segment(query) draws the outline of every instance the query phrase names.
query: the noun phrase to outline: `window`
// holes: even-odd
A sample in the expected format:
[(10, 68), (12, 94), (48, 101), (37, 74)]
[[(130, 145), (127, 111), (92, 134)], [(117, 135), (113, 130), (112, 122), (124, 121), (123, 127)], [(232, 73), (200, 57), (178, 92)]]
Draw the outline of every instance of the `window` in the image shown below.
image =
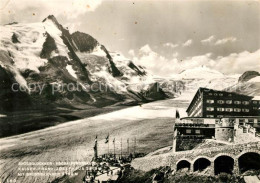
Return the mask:
[(249, 109), (242, 109), (242, 112), (249, 112)]
[(206, 102), (210, 104), (214, 103), (214, 100), (207, 100)]
[(225, 108), (225, 111), (228, 112), (232, 112), (233, 110), (233, 108)]
[(233, 94), (229, 94), (227, 95), (231, 97), (232, 95)]
[(241, 109), (239, 108), (234, 108), (234, 112), (241, 112)]
[(223, 93), (219, 93), (219, 96), (223, 96)]
[(191, 129), (186, 129), (186, 134), (191, 134)]
[(212, 96), (212, 93), (209, 93), (210, 96)]
[(253, 101), (253, 104), (257, 104), (257, 101)]
[(203, 123), (203, 119), (198, 119), (198, 123)]
[(226, 100), (226, 104), (232, 104), (232, 100)]
[(259, 109), (257, 107), (253, 107), (254, 111), (255, 110)]
[(221, 118), (225, 116), (222, 115), (217, 115), (217, 117)]
[(244, 123), (244, 119), (239, 119), (239, 123)]
[(220, 104), (224, 104), (224, 100), (218, 100), (217, 103)]
[(249, 105), (249, 101), (243, 101), (242, 104), (247, 105)]
[(206, 115), (207, 118), (214, 118), (214, 115)]
[(254, 119), (248, 119), (248, 123), (254, 123)]
[(195, 132), (195, 134), (200, 134), (200, 130), (196, 129)]
[(234, 104), (241, 104), (241, 101), (234, 101)]
[(218, 94), (216, 93), (214, 93), (214, 96), (218, 96)]
[(225, 108), (217, 108), (217, 111), (225, 111)]
[(214, 108), (212, 107), (207, 107), (206, 110), (209, 111), (214, 111)]

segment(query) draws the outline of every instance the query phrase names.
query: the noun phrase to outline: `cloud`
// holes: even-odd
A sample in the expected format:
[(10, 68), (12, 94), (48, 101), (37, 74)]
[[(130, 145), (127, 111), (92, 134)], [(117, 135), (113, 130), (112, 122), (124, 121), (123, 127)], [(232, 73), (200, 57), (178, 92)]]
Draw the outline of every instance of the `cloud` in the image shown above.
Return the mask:
[(178, 52), (174, 52), (172, 55), (173, 58), (175, 58), (179, 56), (179, 53)]
[(174, 44), (169, 42), (162, 45), (165, 47), (175, 48), (179, 46), (178, 44)]
[(237, 38), (235, 37), (226, 37), (228, 38), (221, 39), (216, 41), (215, 44), (216, 45), (221, 45), (231, 42), (236, 42), (237, 40)]
[(141, 65), (148, 69), (148, 71), (155, 75), (162, 76), (172, 77), (177, 74), (184, 70), (193, 68), (201, 66), (205, 66), (211, 69), (216, 70), (225, 74), (241, 74), (246, 71), (253, 70), (260, 71), (260, 49), (254, 52), (250, 52), (246, 51), (239, 53), (233, 53), (227, 56), (223, 57), (217, 57), (216, 59), (212, 58), (212, 53), (207, 53), (203, 55), (199, 55), (191, 57), (186, 58), (181, 61), (177, 59), (178, 53), (177, 52), (172, 55), (172, 58), (169, 59), (153, 51), (149, 45), (146, 45), (139, 49), (139, 54), (133, 57), (133, 61), (140, 65)]
[(201, 43), (205, 45), (211, 45), (209, 44), (214, 45), (223, 45), (227, 43), (229, 43), (236, 42), (237, 40), (237, 38), (235, 37), (229, 37), (221, 39), (216, 40), (216, 37), (213, 35), (203, 40), (201, 40)]
[(163, 56), (153, 51), (149, 45), (145, 45), (139, 49), (138, 53), (139, 54), (132, 58), (134, 62), (139, 65), (145, 66), (146, 69), (151, 73), (155, 75), (166, 76), (167, 76), (168, 73), (172, 72), (173, 67), (169, 67), (169, 63), (171, 66), (176, 64), (178, 62), (177, 59), (168, 60)]
[(203, 40), (201, 40), (201, 43), (204, 44), (210, 44), (214, 42), (215, 40), (215, 36), (213, 35)]
[(184, 43), (182, 45), (183, 47), (187, 47), (190, 46), (193, 42), (194, 41), (190, 39), (188, 40)]
[(228, 56), (224, 57), (221, 57), (217, 59), (215, 67), (216, 69), (221, 71), (224, 73), (242, 73), (249, 70), (253, 70), (260, 71), (260, 49), (256, 51), (251, 53), (247, 51), (244, 51), (240, 53), (233, 53)]
[(135, 56), (135, 51), (132, 49), (128, 51), (128, 54), (133, 57)]
[(154, 52), (152, 51), (151, 47), (147, 44), (145, 45), (144, 46), (140, 48), (139, 53), (141, 55), (148, 55)]
[(10, 12), (6, 11), (5, 12), (4, 16), (12, 16), (17, 17), (17, 19), (21, 18), (18, 16), (33, 16), (30, 11), (33, 11), (37, 17), (38, 16), (44, 14), (44, 16), (51, 14), (56, 15), (54, 16), (62, 15), (66, 16), (69, 19), (74, 19), (80, 15), (85, 13), (88, 12), (95, 11), (95, 10), (102, 2), (102, 0), (68, 0), (64, 1), (60, 0), (54, 0), (50, 1), (42, 0), (5, 0), (6, 2), (7, 3), (2, 3), (1, 10), (10, 10)]

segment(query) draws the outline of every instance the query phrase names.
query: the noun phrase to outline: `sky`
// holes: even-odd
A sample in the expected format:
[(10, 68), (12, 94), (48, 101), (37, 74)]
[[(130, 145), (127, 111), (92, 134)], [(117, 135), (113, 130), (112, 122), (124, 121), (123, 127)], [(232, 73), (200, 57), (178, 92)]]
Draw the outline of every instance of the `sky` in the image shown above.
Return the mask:
[(124, 0), (119, 1), (105, 0), (25, 0), (1, 0), (0, 19), (1, 24), (5, 24), (14, 21), (26, 23), (41, 21), (50, 14), (55, 15), (59, 22), (66, 27), (68, 27), (71, 33), (77, 30), (91, 35), (104, 45), (111, 51), (118, 51), (138, 64), (143, 66), (153, 74), (163, 76), (171, 76), (186, 69), (191, 69), (195, 67), (204, 66), (217, 70), (225, 74), (240, 74), (248, 70), (255, 70), (260, 71), (260, 1), (251, 0), (247, 1), (226, 1), (204, 0), (192, 1), (180, 0), (170, 1), (162, 0), (158, 1)]

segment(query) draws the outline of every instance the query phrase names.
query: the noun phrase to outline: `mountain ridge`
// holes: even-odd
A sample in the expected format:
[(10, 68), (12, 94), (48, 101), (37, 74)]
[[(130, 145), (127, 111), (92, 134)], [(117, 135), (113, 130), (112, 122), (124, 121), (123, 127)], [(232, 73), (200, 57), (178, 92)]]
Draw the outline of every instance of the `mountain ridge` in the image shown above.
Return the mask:
[[(53, 15), (50, 15), (41, 22), (28, 24), (12, 24), (1, 26), (1, 34), (2, 34), (0, 50), (0, 63), (2, 75), (6, 72), (11, 73), (13, 83), (17, 82), (19, 86), (26, 88), (25, 95), (31, 100), (33, 104), (40, 105), (46, 103), (47, 105), (51, 103), (55, 106), (56, 104), (60, 105), (65, 103), (71, 105), (83, 104), (96, 106), (107, 106), (126, 101), (130, 101), (136, 103), (168, 98), (162, 91), (153, 91), (151, 95), (148, 86), (147, 90), (150, 96), (144, 96), (144, 88), (141, 88), (137, 91), (133, 91), (128, 87), (132, 84), (132, 77), (141, 82), (150, 85), (156, 82), (151, 79), (144, 70), (130, 61), (122, 61), (120, 68), (104, 45), (100, 44), (97, 40), (90, 35), (77, 31), (71, 34), (68, 29), (64, 28)], [(58, 87), (63, 84), (71, 84), (78, 85), (79, 91), (56, 91), (55, 94), (51, 93), (54, 85)], [(97, 84), (99, 88), (103, 88), (110, 87), (110, 90), (104, 91), (86, 91), (87, 86)], [(28, 86), (32, 83), (36, 83), (45, 87), (41, 94), (39, 90), (33, 90)], [(7, 107), (3, 104), (0, 109), (10, 111), (17, 109)], [(8, 90), (9, 94), (11, 95), (15, 92)], [(10, 99), (14, 104), (18, 101)], [(25, 104), (24, 107), (32, 107), (29, 105)], [(7, 78), (4, 78), (6, 83), (12, 84), (7, 82)]]

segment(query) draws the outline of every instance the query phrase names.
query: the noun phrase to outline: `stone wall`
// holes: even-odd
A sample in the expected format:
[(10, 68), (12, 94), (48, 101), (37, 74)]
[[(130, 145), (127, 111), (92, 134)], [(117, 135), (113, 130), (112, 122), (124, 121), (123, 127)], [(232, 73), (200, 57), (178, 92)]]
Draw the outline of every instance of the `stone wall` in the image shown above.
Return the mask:
[(169, 157), (172, 154), (168, 153), (167, 154), (163, 154), (159, 155), (150, 156), (139, 158), (134, 159), (131, 164), (132, 167), (136, 169), (138, 169), (144, 171), (148, 171), (153, 169), (158, 168), (162, 166), (170, 166)]
[(215, 131), (215, 136), (216, 140), (231, 142), (235, 141), (234, 140), (234, 128), (230, 127), (231, 128), (223, 127), (224, 128), (220, 127), (218, 128), (216, 128)]
[(141, 158), (134, 159), (131, 165), (136, 169), (142, 170), (144, 171), (148, 171), (152, 169), (158, 168), (162, 166), (169, 166), (174, 170), (176, 170), (177, 163), (182, 160), (186, 160), (191, 163), (191, 171), (193, 170), (193, 166), (195, 161), (199, 158), (203, 158), (202, 157), (207, 159), (211, 162), (210, 171), (213, 176), (214, 172), (214, 161), (217, 157), (225, 155), (225, 156), (229, 156), (234, 159), (234, 168), (233, 172), (238, 175), (238, 158), (243, 154), (249, 152), (255, 152), (260, 154), (260, 142), (253, 142), (251, 143), (245, 144), (227, 145), (222, 147), (210, 148), (201, 149), (197, 150), (193, 150), (180, 152), (170, 153), (152, 156), (149, 156)]

